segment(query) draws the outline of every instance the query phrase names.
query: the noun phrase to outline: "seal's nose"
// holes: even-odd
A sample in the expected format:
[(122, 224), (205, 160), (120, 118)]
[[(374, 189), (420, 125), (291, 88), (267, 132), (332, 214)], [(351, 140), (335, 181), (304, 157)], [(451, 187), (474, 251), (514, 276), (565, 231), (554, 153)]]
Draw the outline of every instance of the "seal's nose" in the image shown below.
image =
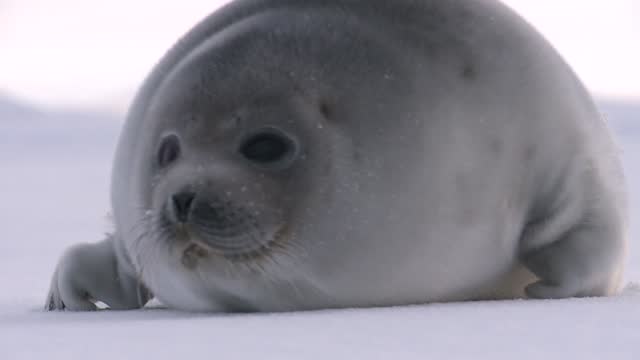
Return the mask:
[(182, 223), (187, 222), (196, 194), (193, 192), (184, 191), (186, 192), (180, 192), (172, 195), (171, 199), (174, 212), (177, 221), (182, 222)]

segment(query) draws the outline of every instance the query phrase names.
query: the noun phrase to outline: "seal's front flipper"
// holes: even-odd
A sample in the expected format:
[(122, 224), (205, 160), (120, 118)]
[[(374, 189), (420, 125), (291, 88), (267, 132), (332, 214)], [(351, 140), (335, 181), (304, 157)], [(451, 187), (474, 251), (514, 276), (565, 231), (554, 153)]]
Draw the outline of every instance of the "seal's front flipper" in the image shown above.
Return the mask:
[(77, 311), (91, 311), (96, 310), (96, 306), (89, 298), (88, 294), (78, 287), (68, 286), (71, 282), (67, 281), (61, 281), (58, 270), (56, 270), (53, 277), (45, 305), (45, 310), (51, 311), (58, 310), (65, 310), (67, 309)]
[(74, 246), (66, 251), (60, 260), (55, 271), (45, 306), (45, 310), (58, 310), (87, 311), (96, 310), (95, 302), (100, 301), (106, 304), (112, 309), (122, 310), (140, 308), (151, 298), (151, 294), (145, 289), (135, 276), (124, 270), (125, 266), (116, 255), (114, 248), (114, 239), (110, 237), (104, 241), (94, 244), (83, 244)]

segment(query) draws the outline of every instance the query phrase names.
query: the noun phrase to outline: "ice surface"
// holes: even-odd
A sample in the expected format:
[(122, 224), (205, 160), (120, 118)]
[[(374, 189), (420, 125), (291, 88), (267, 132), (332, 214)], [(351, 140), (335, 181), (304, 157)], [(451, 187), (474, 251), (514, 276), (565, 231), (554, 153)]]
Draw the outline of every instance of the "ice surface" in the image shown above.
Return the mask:
[[(0, 360), (19, 359), (199, 359), (520, 359), (640, 359), (640, 285), (632, 285), (621, 295), (609, 298), (544, 301), (517, 301), (440, 304), (398, 308), (330, 311), (284, 314), (240, 315), (211, 315), (182, 313), (156, 308), (127, 312), (67, 313), (46, 313), (41, 310), (54, 266), (64, 248), (72, 243), (95, 241), (110, 227), (107, 217), (110, 163), (120, 122), (103, 118), (69, 116), (55, 121), (41, 114), (27, 118), (3, 117), (0, 109), (0, 345)], [(640, 281), (640, 252), (637, 239), (640, 225), (640, 106), (606, 103), (603, 107), (620, 142), (632, 199), (632, 246), (626, 278), (630, 281)], [(31, 112), (13, 107), (14, 114)]]

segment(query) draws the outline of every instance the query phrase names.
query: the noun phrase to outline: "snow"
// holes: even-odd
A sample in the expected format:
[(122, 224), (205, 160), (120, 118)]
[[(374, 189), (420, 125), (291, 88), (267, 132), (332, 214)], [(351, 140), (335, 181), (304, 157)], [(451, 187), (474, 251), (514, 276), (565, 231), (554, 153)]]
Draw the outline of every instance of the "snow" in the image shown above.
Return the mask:
[[(0, 360), (27, 359), (166, 359), (208, 358), (269, 359), (515, 359), (640, 359), (640, 285), (631, 284), (618, 297), (538, 301), (528, 300), (441, 304), (379, 309), (338, 310), (284, 314), (197, 314), (178, 312), (156, 307), (126, 312), (104, 311), (93, 313), (46, 313), (42, 309), (51, 274), (60, 253), (70, 244), (99, 240), (110, 224), (106, 215), (111, 158), (121, 121), (79, 116), (53, 120), (47, 118), (18, 119), (3, 117), (0, 111)], [(628, 282), (640, 282), (640, 252), (636, 239), (640, 229), (640, 106), (618, 107), (604, 104), (620, 144), (632, 200), (632, 241), (626, 278)]]

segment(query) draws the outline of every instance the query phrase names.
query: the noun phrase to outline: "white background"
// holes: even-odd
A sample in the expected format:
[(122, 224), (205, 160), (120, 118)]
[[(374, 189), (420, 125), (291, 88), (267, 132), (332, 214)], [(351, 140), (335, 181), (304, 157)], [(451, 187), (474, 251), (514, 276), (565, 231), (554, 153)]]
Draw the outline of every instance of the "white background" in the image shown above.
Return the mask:
[[(10, 91), (21, 96), (47, 105), (90, 106), (123, 111), (135, 89), (152, 66), (173, 43), (195, 23), (226, 1), (214, 0), (112, 0), (108, 1), (86, 0), (0, 0), (0, 90)], [(640, 98), (640, 0), (507, 0), (505, 2), (534, 24), (561, 52), (590, 89), (600, 95)]]

